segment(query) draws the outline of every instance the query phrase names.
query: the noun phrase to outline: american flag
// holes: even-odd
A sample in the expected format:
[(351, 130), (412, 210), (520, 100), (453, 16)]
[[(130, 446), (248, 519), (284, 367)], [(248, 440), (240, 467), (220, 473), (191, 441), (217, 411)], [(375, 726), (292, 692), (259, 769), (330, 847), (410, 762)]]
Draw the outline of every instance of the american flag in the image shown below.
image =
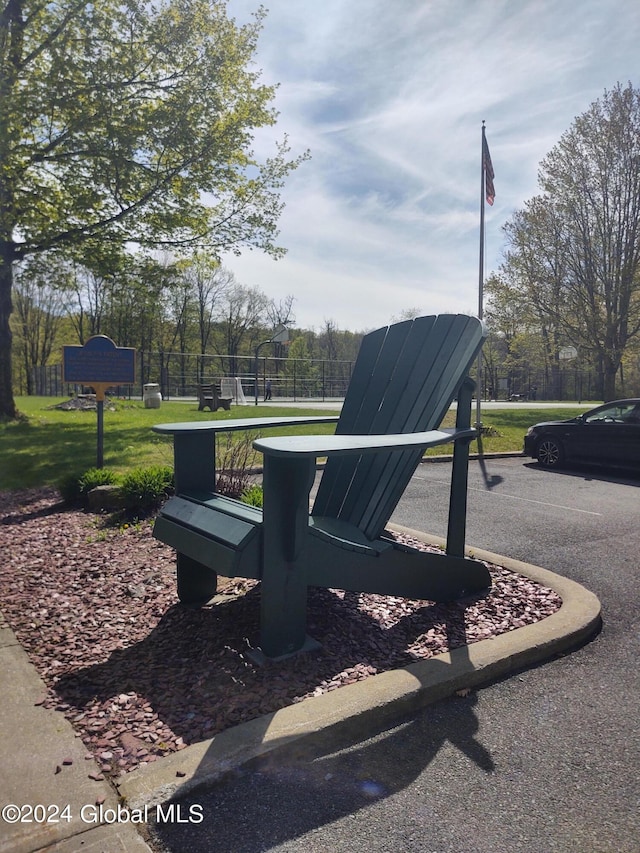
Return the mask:
[(486, 200), (489, 205), (493, 205), (495, 198), (494, 177), (495, 177), (490, 154), (486, 139), (483, 134), (483, 150), (482, 152), (483, 166), (485, 178), (485, 186)]

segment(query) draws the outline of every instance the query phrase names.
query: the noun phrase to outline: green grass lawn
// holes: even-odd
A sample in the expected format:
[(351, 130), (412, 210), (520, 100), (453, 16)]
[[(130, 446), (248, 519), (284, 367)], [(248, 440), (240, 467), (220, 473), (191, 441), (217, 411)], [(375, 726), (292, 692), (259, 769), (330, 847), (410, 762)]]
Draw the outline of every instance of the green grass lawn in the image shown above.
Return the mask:
[[(54, 408), (63, 400), (49, 397), (17, 397), (16, 404), (26, 420), (0, 424), (0, 488), (11, 489), (58, 483), (66, 474), (83, 472), (97, 465), (97, 416), (95, 411), (63, 410)], [(160, 436), (151, 431), (153, 424), (167, 422), (225, 420), (260, 416), (315, 415), (332, 414), (302, 408), (263, 406), (237, 406), (228, 411), (198, 411), (196, 402), (177, 402), (163, 403), (160, 409), (146, 409), (141, 401), (114, 401), (112, 405), (105, 403), (103, 423), (103, 447), (104, 467), (119, 473), (154, 464), (173, 465), (172, 436)], [(318, 432), (333, 432), (334, 424), (320, 424), (313, 429)], [(280, 430), (280, 434), (304, 431), (305, 427), (292, 427)]]
[[(494, 408), (483, 410), (481, 414), (482, 423), (487, 432), (482, 438), (482, 449), (483, 453), (508, 452), (522, 452), (524, 436), (529, 426), (543, 421), (566, 420), (584, 412), (585, 408), (577, 405), (573, 408), (537, 408), (533, 405), (525, 408), (515, 407), (506, 402), (503, 408)], [(438, 455), (450, 452), (450, 445), (433, 448), (427, 451), (427, 455)], [(455, 413), (449, 411), (442, 426), (455, 426)], [(470, 445), (470, 453), (477, 453), (479, 449), (477, 440)], [(472, 415), (472, 423), (475, 417), (475, 403)]]
[[(66, 474), (83, 472), (97, 464), (97, 417), (95, 411), (63, 411), (54, 407), (62, 401), (58, 398), (22, 397), (16, 399), (16, 404), (25, 417), (23, 421), (0, 424), (0, 489), (13, 489), (58, 483)], [(163, 403), (160, 409), (145, 409), (141, 401), (115, 401), (113, 411), (104, 404), (104, 466), (120, 473), (153, 464), (173, 465), (172, 438), (154, 434), (151, 429), (153, 424), (165, 422), (221, 420), (260, 416), (323, 415), (332, 413), (313, 409), (265, 406), (234, 406), (231, 411), (198, 412), (196, 402), (177, 402)], [(483, 438), (483, 452), (521, 451), (525, 430), (536, 421), (570, 418), (583, 409), (562, 409), (510, 408), (506, 403), (504, 409), (483, 411), (483, 424), (491, 429), (491, 434)], [(314, 427), (293, 427), (277, 430), (281, 433), (333, 433), (334, 424), (321, 424)], [(450, 444), (433, 449), (430, 453), (440, 454), (450, 452)], [(448, 413), (444, 426), (454, 425), (454, 414)], [(472, 452), (477, 451), (477, 441), (471, 447)]]

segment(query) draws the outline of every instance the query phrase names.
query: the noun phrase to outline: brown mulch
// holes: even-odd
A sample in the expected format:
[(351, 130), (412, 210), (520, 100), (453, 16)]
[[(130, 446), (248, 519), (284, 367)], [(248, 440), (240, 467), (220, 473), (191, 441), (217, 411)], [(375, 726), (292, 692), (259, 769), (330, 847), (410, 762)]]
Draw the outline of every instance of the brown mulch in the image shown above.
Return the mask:
[(64, 508), (55, 489), (34, 489), (0, 494), (1, 610), (48, 688), (39, 703), (64, 713), (107, 775), (118, 775), (245, 721), (382, 672), (535, 622), (555, 612), (562, 602), (556, 593), (501, 567), (489, 565), (494, 586), (488, 595), (447, 605), (332, 590), (309, 590), (308, 632), (322, 644), (322, 650), (258, 668), (245, 655), (259, 643), (259, 585), (255, 581), (222, 579), (215, 603), (199, 610), (189, 610), (176, 603), (173, 551), (151, 537), (152, 521), (113, 527), (102, 516)]

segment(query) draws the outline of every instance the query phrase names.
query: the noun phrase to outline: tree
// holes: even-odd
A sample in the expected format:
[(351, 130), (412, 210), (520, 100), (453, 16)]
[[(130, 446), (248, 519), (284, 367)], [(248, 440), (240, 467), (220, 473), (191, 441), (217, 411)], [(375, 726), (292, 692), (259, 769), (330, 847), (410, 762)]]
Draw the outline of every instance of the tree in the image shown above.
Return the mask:
[(215, 258), (202, 254), (196, 254), (185, 269), (184, 274), (190, 283), (192, 293), (195, 297), (198, 321), (199, 345), (199, 353), (204, 356), (209, 350), (216, 320), (223, 314), (223, 298), (235, 285), (235, 280), (232, 272), (223, 268)]
[[(566, 290), (568, 278), (565, 226), (552, 199), (540, 195), (526, 202), (523, 210), (517, 211), (503, 227), (510, 246), (499, 274), (486, 284), (491, 298), (492, 321), (497, 319), (508, 341), (523, 333), (534, 333), (541, 340), (543, 357), (539, 361), (539, 369), (544, 369), (552, 395), (561, 398), (560, 348), (567, 343), (578, 343), (580, 335), (575, 326), (575, 315), (567, 314)], [(505, 322), (513, 325), (510, 337), (505, 328)]]
[[(277, 302), (274, 300), (270, 300), (267, 306), (267, 316), (273, 330), (281, 326), (286, 326), (289, 330), (295, 322), (295, 316), (293, 308), (295, 301), (295, 297), (290, 294), (283, 299)], [(278, 373), (283, 362), (288, 357), (289, 341), (284, 342), (275, 342), (273, 345), (273, 352), (275, 360), (275, 372)]]
[(257, 334), (265, 334), (265, 319), (268, 308), (268, 300), (264, 293), (257, 287), (246, 287), (236, 284), (224, 294), (223, 320), (221, 324), (223, 329), (226, 348), (226, 352), (230, 357), (228, 368), (230, 377), (238, 374), (237, 358), (241, 350), (241, 344), (246, 341), (250, 352)]
[(41, 393), (33, 382), (34, 369), (46, 366), (51, 354), (64, 316), (63, 303), (60, 290), (55, 286), (66, 273), (65, 268), (56, 268), (56, 258), (50, 258), (48, 264), (38, 263), (42, 258), (32, 259), (30, 263), (22, 264), (16, 276), (15, 297), (15, 315), (18, 322), (18, 350), (21, 356), (27, 394)]
[(309, 394), (313, 391), (317, 391), (320, 385), (320, 376), (318, 367), (313, 361), (306, 336), (302, 334), (293, 339), (288, 349), (287, 359), (284, 365), (284, 374), (290, 381), (295, 396)]
[(168, 391), (164, 380), (168, 376), (170, 363), (177, 347), (179, 355), (181, 383), (181, 394), (185, 393), (185, 379), (187, 359), (193, 319), (196, 313), (196, 306), (191, 282), (184, 274), (184, 269), (165, 258), (164, 265), (170, 284), (164, 288), (162, 304), (162, 317), (159, 333), (159, 348), (160, 354), (162, 391), (164, 396)]
[(134, 0), (102, 0), (97, 4), (76, 0), (0, 0), (0, 307), (0, 417), (16, 416), (11, 383), (11, 327), (13, 265), (28, 256), (53, 249), (74, 251), (79, 245), (115, 245), (119, 251), (133, 243), (148, 247), (201, 245), (217, 253), (251, 245), (278, 256), (283, 250), (275, 245), (283, 179), (307, 156), (289, 160), (286, 138), (264, 163), (257, 162), (250, 148), (254, 129), (275, 123), (274, 88), (260, 83), (260, 74), (251, 65), (263, 14), (260, 10), (251, 23), (241, 27), (227, 17), (225, 0), (162, 0), (154, 5)]
[(318, 337), (318, 343), (323, 357), (331, 361), (336, 361), (340, 356), (340, 342), (341, 336), (338, 325), (334, 319), (324, 319), (324, 327)]
[(640, 91), (629, 85), (624, 88), (619, 84), (580, 115), (541, 164), (539, 182), (561, 228), (563, 261), (566, 266), (562, 283), (563, 322), (574, 344), (593, 348), (602, 367), (602, 395), (605, 400), (615, 397), (615, 380), (627, 345), (640, 334), (640, 151)]
[(267, 317), (271, 325), (274, 329), (282, 325), (291, 327), (295, 321), (295, 315), (293, 309), (295, 301), (295, 297), (289, 293), (285, 298), (278, 301), (271, 300), (267, 308)]
[(79, 343), (84, 344), (89, 337), (101, 333), (101, 326), (107, 298), (108, 290), (106, 277), (82, 267), (77, 263), (73, 265), (68, 284), (63, 290), (66, 311), (77, 334)]
[(407, 320), (412, 320), (422, 315), (423, 313), (422, 309), (415, 307), (412, 307), (403, 309), (396, 315), (391, 318), (391, 322), (396, 323), (401, 322)]
[(516, 312), (528, 330), (537, 332), (544, 345), (544, 366), (554, 388), (559, 389), (561, 378), (560, 352), (568, 343), (578, 349), (582, 365), (590, 357), (600, 371), (599, 396), (609, 400), (616, 395), (616, 377), (622, 366), (624, 353), (640, 337), (640, 93), (629, 84), (625, 89), (619, 85), (579, 117), (542, 162), (538, 178), (542, 193), (528, 201), (504, 226), (509, 248), (496, 283), (507, 283), (491, 292), (493, 313)]

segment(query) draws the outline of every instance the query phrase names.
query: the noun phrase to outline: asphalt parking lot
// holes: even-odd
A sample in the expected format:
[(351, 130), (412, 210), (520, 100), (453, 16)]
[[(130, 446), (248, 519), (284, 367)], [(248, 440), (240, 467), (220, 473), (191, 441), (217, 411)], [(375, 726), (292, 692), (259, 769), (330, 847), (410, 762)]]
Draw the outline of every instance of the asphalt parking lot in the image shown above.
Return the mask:
[[(270, 758), (247, 767), (206, 792), (195, 793), (185, 805), (196, 803), (208, 816), (206, 834), (195, 827), (162, 837), (167, 850), (184, 849), (255, 853), (259, 851), (415, 851), (421, 853), (496, 853), (503, 850), (537, 853), (636, 853), (640, 850), (640, 726), (638, 722), (640, 631), (637, 578), (640, 547), (640, 479), (590, 471), (546, 472), (521, 457), (471, 463), (467, 544), (536, 564), (580, 582), (601, 598), (604, 620), (602, 632), (582, 648), (464, 696), (456, 696), (424, 709), (394, 728), (358, 743), (332, 744), (323, 751)], [(393, 517), (395, 522), (439, 535), (445, 535), (449, 463), (422, 464)]]
[[(471, 461), (469, 473), (467, 544), (535, 564), (564, 575), (586, 586), (600, 597), (606, 613), (608, 593), (627, 583), (630, 595), (637, 589), (635, 570), (640, 552), (640, 475), (626, 476), (619, 472), (589, 468), (574, 468), (557, 471), (542, 470), (533, 460), (524, 458), (489, 458), (485, 462)], [(418, 469), (392, 520), (414, 528), (445, 536), (446, 532), (449, 463), (425, 463)], [(618, 567), (615, 578), (609, 578), (609, 568)]]

